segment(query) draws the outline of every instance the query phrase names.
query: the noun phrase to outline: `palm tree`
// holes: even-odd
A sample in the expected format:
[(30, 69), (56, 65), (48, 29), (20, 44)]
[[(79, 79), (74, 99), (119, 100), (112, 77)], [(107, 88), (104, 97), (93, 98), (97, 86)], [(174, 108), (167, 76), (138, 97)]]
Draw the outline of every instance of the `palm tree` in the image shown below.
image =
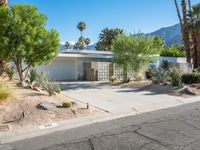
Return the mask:
[(111, 51), (111, 47), (113, 40), (117, 38), (120, 35), (124, 34), (124, 30), (118, 28), (114, 29), (110, 29), (106, 28), (102, 30), (99, 36), (99, 41), (97, 43), (96, 49), (98, 50)]
[(190, 39), (189, 28), (188, 24), (187, 11), (187, 5), (185, 0), (182, 0), (181, 7), (182, 5), (183, 20), (183, 34), (184, 44), (186, 49), (187, 55), (187, 62), (190, 63), (191, 63), (191, 50)]
[(197, 4), (191, 7), (189, 14), (190, 18), (189, 19), (189, 25), (191, 33), (192, 38), (193, 50), (193, 56), (194, 68), (199, 68), (200, 66), (200, 3), (198, 4)]
[[(187, 62), (190, 63), (191, 63), (191, 51), (192, 51), (190, 43), (189, 27), (188, 25), (187, 10), (187, 8), (186, 10), (187, 5), (185, 0), (182, 0), (181, 7), (182, 5), (182, 14), (183, 18), (182, 20), (180, 12), (177, 1), (178, 0), (174, 0), (174, 1), (176, 8), (180, 24), (182, 33), (183, 40), (184, 44), (187, 54)], [(188, 0), (189, 5), (191, 5), (190, 1)]]
[(88, 46), (91, 42), (89, 38), (86, 38), (85, 41), (86, 46), (87, 44), (87, 49), (88, 47)]
[(78, 50), (83, 49), (84, 48), (82, 44), (80, 43), (82, 42), (77, 42), (76, 41), (75, 46), (74, 48)]
[(65, 48), (68, 49), (70, 49), (68, 48), (72, 45), (68, 42), (69, 41), (65, 42)]
[(77, 26), (77, 28), (80, 30), (81, 34), (81, 38), (82, 36), (83, 29), (84, 31), (86, 28), (86, 24), (83, 22), (79, 22)]

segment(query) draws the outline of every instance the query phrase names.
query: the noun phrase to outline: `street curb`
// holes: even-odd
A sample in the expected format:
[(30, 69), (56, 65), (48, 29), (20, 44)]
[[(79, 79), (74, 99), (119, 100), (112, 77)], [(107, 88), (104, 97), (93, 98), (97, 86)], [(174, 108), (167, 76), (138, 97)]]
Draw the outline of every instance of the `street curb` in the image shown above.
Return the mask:
[(53, 128), (50, 128), (42, 130), (39, 129), (39, 127), (35, 127), (30, 129), (22, 129), (16, 132), (8, 132), (0, 133), (0, 144), (3, 144), (10, 143), (26, 139), (28, 139), (32, 138), (49, 134), (61, 131), (77, 128), (79, 127), (91, 125), (91, 124), (104, 122), (112, 120), (130, 116), (137, 115), (134, 111), (134, 113), (130, 113), (118, 115), (104, 114), (97, 114), (94, 116), (89, 116), (77, 118), (74, 119), (57, 122), (53, 122), (58, 124), (56, 125), (59, 125)]

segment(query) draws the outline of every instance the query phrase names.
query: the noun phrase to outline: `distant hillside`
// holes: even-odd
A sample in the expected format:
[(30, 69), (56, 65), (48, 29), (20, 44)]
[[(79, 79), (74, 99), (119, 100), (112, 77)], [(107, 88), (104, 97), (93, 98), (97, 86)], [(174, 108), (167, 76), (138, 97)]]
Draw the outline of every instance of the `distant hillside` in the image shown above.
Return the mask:
[(155, 36), (159, 36), (166, 41), (165, 42), (165, 43), (167, 47), (173, 45), (177, 44), (181, 44), (182, 42), (181, 33), (181, 29), (180, 24), (178, 24), (168, 27), (162, 28), (158, 30), (148, 34), (147, 35)]
[[(155, 36), (159, 36), (166, 41), (165, 42), (165, 43), (167, 47), (171, 46), (172, 45), (178, 44), (182, 44), (181, 31), (181, 29), (180, 24), (178, 24), (171, 26), (162, 28), (151, 33), (146, 34), (142, 33), (138, 34), (141, 35), (146, 35)], [(96, 47), (96, 43), (90, 45), (86, 48), (89, 50), (93, 50), (97, 49), (94, 47)], [(64, 44), (63, 42), (60, 46), (62, 51), (63, 50), (65, 49), (65, 48)]]

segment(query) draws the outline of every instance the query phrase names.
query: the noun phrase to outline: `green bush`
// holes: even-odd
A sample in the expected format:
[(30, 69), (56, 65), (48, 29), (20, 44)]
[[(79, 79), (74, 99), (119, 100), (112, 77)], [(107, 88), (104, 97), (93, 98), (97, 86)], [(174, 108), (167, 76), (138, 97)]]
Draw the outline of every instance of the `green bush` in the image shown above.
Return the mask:
[(56, 93), (60, 94), (61, 90), (59, 86), (53, 83), (46, 83), (45, 87), (44, 87), (47, 92), (49, 95), (50, 96), (54, 95)]
[(163, 60), (163, 63), (162, 68), (166, 70), (169, 70), (170, 66), (169, 68), (169, 62), (167, 60)]
[(54, 84), (50, 83), (46, 85), (45, 89), (49, 95), (50, 96), (51, 96), (55, 93)]
[(64, 102), (63, 105), (64, 108), (70, 108), (72, 105), (72, 103), (70, 102)]
[(180, 70), (176, 69), (175, 69), (173, 70), (172, 70), (170, 74), (171, 80), (172, 85), (175, 86), (180, 86), (182, 83), (182, 74)]
[(112, 83), (117, 81), (117, 78), (113, 76), (110, 78), (110, 82), (112, 82)]
[(8, 88), (4, 87), (6, 86), (1, 83), (0, 84), (0, 101), (5, 100), (9, 97), (10, 97), (10, 92), (9, 92)]
[(188, 74), (183, 74), (182, 77), (182, 82), (186, 84), (189, 84), (200, 83), (200, 73), (192, 73)]
[(180, 50), (180, 49), (176, 47), (172, 47), (170, 48), (169, 48), (162, 50), (160, 56), (167, 57), (186, 57), (186, 52), (184, 50)]
[(38, 77), (38, 73), (35, 69), (31, 69), (29, 73), (29, 77), (31, 85), (33, 82), (36, 82)]
[(13, 67), (10, 67), (6, 69), (6, 74), (8, 75), (10, 82), (12, 80), (15, 73), (15, 67), (11, 66)]
[(38, 86), (43, 88), (46, 89), (48, 84), (49, 84), (48, 80), (46, 76), (43, 72), (41, 72), (37, 74), (37, 80), (36, 81)]
[(170, 81), (171, 80), (169, 71), (167, 71), (161, 68), (159, 68), (156, 73), (155, 76), (155, 80), (156, 82), (164, 84)]
[(153, 73), (152, 69), (148, 69), (145, 73), (147, 79), (152, 79), (154, 75), (154, 71)]
[(59, 94), (61, 93), (61, 89), (60, 89), (59, 85), (55, 84), (53, 84), (54, 91)]

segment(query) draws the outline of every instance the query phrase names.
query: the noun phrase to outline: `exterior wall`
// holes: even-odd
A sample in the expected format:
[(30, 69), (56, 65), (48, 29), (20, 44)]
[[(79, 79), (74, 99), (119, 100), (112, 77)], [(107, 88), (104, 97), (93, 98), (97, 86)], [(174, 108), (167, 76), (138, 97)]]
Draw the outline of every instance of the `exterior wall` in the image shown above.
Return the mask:
[(77, 63), (77, 72), (78, 76), (83, 77), (84, 75), (84, 68), (83, 70), (84, 66), (83, 68), (84, 64), (84, 63), (97, 62), (108, 62), (112, 60), (106, 59), (100, 58), (102, 59), (98, 58), (100, 59), (92, 58), (78, 58)]
[(73, 58), (69, 58), (65, 59), (63, 58), (59, 58), (58, 60), (58, 58), (54, 60), (51, 64), (47, 66), (43, 66), (37, 67), (37, 70), (42, 72), (46, 73), (47, 76), (49, 80), (60, 81), (71, 80), (75, 80), (76, 76), (75, 75), (75, 59)]
[(186, 58), (176, 57), (160, 57), (158, 64), (158, 67), (161, 67), (163, 65), (163, 61), (168, 61), (170, 63), (187, 63), (187, 62)]
[(193, 65), (192, 64), (188, 64), (186, 58), (174, 57), (160, 57), (160, 59), (158, 63), (157, 64), (157, 68), (160, 67), (162, 67), (163, 63), (163, 61), (168, 61), (170, 69), (171, 68), (176, 68), (180, 70), (185, 73), (191, 73), (193, 69)]
[(66, 57), (62, 57), (60, 58), (56, 58), (50, 65), (46, 66), (42, 66), (35, 68), (39, 71), (44, 72), (47, 76), (49, 80), (58, 81), (79, 80), (83, 79), (84, 73), (83, 67), (84, 63), (95, 62), (107, 62), (111, 61), (110, 59), (96, 58), (86, 58)]

